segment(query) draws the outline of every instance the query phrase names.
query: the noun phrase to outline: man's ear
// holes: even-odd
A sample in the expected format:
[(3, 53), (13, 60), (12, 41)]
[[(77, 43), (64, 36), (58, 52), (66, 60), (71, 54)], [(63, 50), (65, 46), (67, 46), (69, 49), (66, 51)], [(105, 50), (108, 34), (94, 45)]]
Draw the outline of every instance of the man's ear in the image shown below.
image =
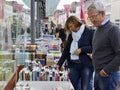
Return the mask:
[(99, 12), (103, 15), (101, 16), (105, 16), (105, 12), (103, 11)]

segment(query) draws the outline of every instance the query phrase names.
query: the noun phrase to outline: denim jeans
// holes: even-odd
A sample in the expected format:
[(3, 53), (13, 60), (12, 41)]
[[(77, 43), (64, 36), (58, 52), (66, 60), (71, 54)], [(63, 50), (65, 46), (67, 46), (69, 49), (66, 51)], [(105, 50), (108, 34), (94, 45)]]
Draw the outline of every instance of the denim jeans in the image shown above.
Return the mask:
[(91, 67), (86, 67), (82, 65), (78, 64), (72, 64), (71, 69), (70, 67), (69, 77), (72, 84), (75, 90), (93, 90), (93, 73), (94, 71), (92, 67), (90, 68)]
[(116, 71), (118, 72), (114, 72), (109, 75), (109, 77), (101, 77), (99, 73), (95, 73), (94, 86), (95, 90), (116, 90), (117, 85), (120, 80), (120, 71)]

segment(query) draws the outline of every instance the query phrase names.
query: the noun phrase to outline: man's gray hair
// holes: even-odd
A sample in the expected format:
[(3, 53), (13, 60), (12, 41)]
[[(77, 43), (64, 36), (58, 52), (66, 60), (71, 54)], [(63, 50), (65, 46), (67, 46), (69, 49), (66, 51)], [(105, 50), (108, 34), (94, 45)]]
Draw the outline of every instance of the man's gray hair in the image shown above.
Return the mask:
[(89, 11), (94, 8), (99, 12), (100, 11), (105, 11), (105, 8), (103, 3), (99, 1), (96, 1), (90, 5), (87, 9), (87, 11)]

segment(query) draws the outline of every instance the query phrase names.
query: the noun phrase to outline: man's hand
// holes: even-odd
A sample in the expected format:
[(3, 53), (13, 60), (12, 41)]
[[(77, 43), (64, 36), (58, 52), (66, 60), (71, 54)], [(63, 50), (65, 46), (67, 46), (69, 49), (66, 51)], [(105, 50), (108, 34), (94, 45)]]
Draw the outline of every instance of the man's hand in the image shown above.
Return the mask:
[(109, 75), (102, 69), (100, 72), (100, 76), (104, 77), (108, 77)]

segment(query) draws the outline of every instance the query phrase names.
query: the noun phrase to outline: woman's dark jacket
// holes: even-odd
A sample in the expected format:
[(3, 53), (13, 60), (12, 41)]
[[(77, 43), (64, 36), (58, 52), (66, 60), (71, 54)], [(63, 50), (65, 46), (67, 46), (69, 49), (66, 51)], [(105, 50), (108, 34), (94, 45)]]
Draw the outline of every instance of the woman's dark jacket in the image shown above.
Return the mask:
[[(83, 64), (84, 66), (91, 67), (92, 67), (92, 62), (90, 58), (87, 54), (88, 53), (92, 53), (92, 41), (94, 30), (91, 30), (85, 27), (85, 29), (82, 35), (81, 36), (81, 37), (78, 42), (78, 47), (81, 48), (81, 52), (82, 51), (80, 55), (79, 54), (79, 59), (82, 65)], [(68, 40), (65, 48), (63, 52), (62, 53), (62, 54), (57, 64), (58, 65), (61, 67), (63, 64), (66, 59), (68, 63), (68, 65), (69, 69), (70, 68), (73, 62), (70, 60), (70, 48), (73, 38), (72, 39), (72, 34), (70, 34), (68, 38)]]

